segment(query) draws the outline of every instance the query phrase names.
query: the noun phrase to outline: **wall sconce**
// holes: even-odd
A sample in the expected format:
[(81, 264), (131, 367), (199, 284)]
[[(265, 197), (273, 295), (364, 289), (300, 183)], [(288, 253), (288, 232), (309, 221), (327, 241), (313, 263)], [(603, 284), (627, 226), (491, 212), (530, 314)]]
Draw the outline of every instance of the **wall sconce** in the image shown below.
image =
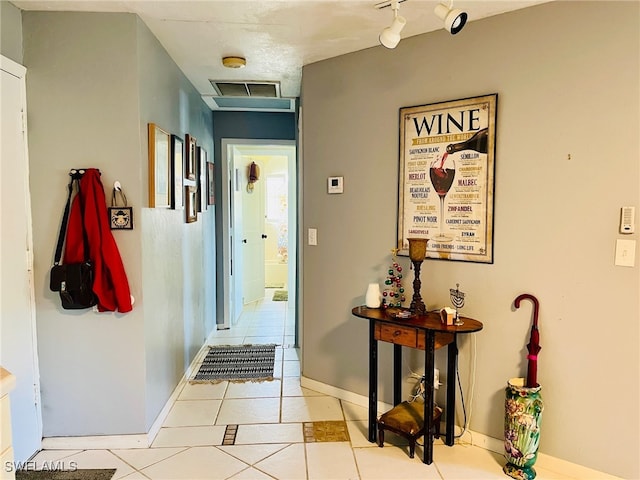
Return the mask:
[(396, 47), (401, 39), (400, 33), (406, 24), (406, 19), (403, 17), (398, 15), (399, 7), (399, 0), (392, 0), (391, 5), (394, 15), (394, 19), (391, 25), (383, 30), (379, 36), (379, 40), (382, 45), (387, 48), (392, 49)]
[(453, 9), (453, 1), (451, 1), (449, 7), (443, 4), (438, 4), (435, 8), (434, 12), (444, 23), (445, 28), (452, 34), (456, 34), (460, 32), (466, 23), (468, 17), (467, 13), (459, 9)]
[(254, 184), (259, 180), (260, 174), (260, 169), (258, 165), (254, 162), (252, 162), (249, 167), (247, 189), (248, 193), (252, 193), (254, 188)]

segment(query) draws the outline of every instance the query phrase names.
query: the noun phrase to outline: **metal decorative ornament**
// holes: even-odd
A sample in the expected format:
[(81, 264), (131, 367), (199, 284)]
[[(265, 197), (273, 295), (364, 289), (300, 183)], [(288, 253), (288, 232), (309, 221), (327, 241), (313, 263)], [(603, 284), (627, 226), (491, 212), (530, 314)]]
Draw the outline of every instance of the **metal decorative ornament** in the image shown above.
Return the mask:
[(456, 289), (450, 289), (450, 298), (453, 306), (455, 307), (456, 311), (454, 324), (459, 326), (464, 324), (464, 321), (460, 320), (458, 312), (459, 308), (460, 309), (464, 306), (465, 302), (465, 293), (459, 290), (459, 284), (456, 284)]

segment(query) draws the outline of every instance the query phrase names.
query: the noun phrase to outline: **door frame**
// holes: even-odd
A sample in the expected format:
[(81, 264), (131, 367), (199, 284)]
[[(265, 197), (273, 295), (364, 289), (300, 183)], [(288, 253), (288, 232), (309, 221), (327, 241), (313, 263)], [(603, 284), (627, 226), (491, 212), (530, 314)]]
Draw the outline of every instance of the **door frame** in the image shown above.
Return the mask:
[[(37, 342), (36, 307), (34, 285), (34, 272), (32, 214), (29, 178), (29, 158), (27, 132), (27, 121), (26, 78), (27, 68), (0, 54), (0, 70), (17, 78), (20, 82), (20, 98), (22, 113), (22, 125), (23, 133), (21, 142), (24, 155), (23, 179), (17, 179), (23, 182), (26, 194), (24, 200), (26, 231), (27, 236), (26, 241), (27, 272), (29, 287), (29, 297), (30, 309), (29, 316), (31, 344), (31, 359), (33, 371), (33, 385), (24, 385), (24, 378), (18, 378), (18, 385), (15, 389), (22, 388), (33, 389), (33, 398), (35, 405), (36, 434), (39, 447), (34, 453), (40, 449), (43, 430), (43, 422), (42, 417), (39, 362)], [(12, 418), (14, 442), (14, 453), (20, 456), (20, 452), (15, 452), (16, 442), (15, 437), (20, 434), (20, 429), (16, 427), (15, 419)], [(25, 461), (29, 458), (16, 458), (15, 461)], [(20, 375), (15, 371), (10, 373)], [(20, 383), (24, 387), (19, 387)]]
[[(290, 313), (295, 316), (297, 322), (295, 298), (298, 286), (297, 272), (298, 252), (298, 229), (300, 205), (298, 203), (297, 145), (295, 140), (244, 139), (224, 138), (221, 141), (221, 221), (221, 237), (217, 243), (222, 246), (217, 256), (217, 262), (221, 263), (217, 270), (223, 274), (219, 284), (221, 288), (218, 294), (219, 311), (217, 329), (229, 329), (233, 323), (234, 315), (234, 308), (242, 308), (242, 306), (234, 306), (232, 299), (233, 291), (232, 274), (234, 254), (230, 238), (230, 222), (233, 216), (232, 192), (236, 181), (232, 161), (231, 148), (249, 147), (255, 153), (258, 146), (271, 153), (286, 154), (289, 158), (289, 202), (294, 204), (289, 211), (289, 243), (293, 250), (289, 256), (288, 274), (290, 287), (289, 307)], [(296, 345), (298, 339), (296, 334)]]

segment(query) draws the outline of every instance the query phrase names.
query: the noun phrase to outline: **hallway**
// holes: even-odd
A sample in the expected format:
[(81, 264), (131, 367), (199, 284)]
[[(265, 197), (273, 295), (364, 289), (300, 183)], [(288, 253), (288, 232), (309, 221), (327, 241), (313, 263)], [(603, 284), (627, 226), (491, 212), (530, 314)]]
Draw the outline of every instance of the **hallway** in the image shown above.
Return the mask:
[[(80, 468), (117, 468), (113, 479), (141, 480), (198, 479), (435, 479), (507, 479), (502, 470), (504, 456), (465, 443), (447, 447), (437, 440), (434, 449), (434, 464), (426, 465), (421, 462), (422, 449), (418, 446), (415, 459), (408, 458), (406, 442), (388, 433), (386, 447), (381, 449), (366, 440), (367, 409), (300, 387), (299, 350), (294, 348), (293, 319), (286, 319), (287, 301), (273, 302), (270, 290), (265, 299), (249, 306), (243, 311), (238, 324), (229, 330), (214, 332), (209, 344), (276, 343), (275, 379), (269, 382), (251, 383), (185, 384), (151, 447), (139, 449), (42, 451), (32, 460), (38, 469), (47, 463)], [(347, 427), (348, 435), (341, 441), (323, 441), (309, 432), (313, 422), (330, 421)], [(537, 466), (538, 479), (587, 478), (583, 470), (571, 472), (545, 469)], [(235, 438), (225, 440), (236, 425)], [(201, 360), (205, 354), (204, 349), (199, 355)]]

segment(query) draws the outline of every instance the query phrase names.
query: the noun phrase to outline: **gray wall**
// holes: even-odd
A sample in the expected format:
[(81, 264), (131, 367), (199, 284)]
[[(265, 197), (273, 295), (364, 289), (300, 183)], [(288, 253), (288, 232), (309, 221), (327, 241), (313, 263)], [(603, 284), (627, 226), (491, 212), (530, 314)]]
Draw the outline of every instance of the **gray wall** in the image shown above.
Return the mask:
[[(517, 294), (530, 293), (540, 299), (541, 350), (538, 375), (546, 405), (543, 419), (541, 452), (628, 478), (638, 478), (640, 365), (638, 353), (640, 289), (638, 259), (634, 268), (616, 267), (613, 260), (621, 205), (639, 205), (640, 5), (636, 2), (555, 2), (471, 23), (457, 37), (441, 31), (402, 40), (394, 51), (378, 47), (309, 65), (303, 68), (303, 229), (318, 228), (318, 246), (303, 246), (303, 376), (366, 396), (368, 389), (368, 324), (350, 314), (351, 308), (363, 303), (368, 282), (383, 282), (396, 240), (399, 108), (498, 92), (498, 111), (495, 196), (494, 265), (428, 260), (422, 266), (422, 295), (429, 309), (450, 304), (448, 289), (459, 283), (468, 296), (463, 314), (484, 321), (484, 330), (461, 340), (460, 366), (472, 431), (503, 439), (504, 391), (508, 378), (526, 375), (526, 351), (531, 319), (529, 303), (516, 312), (512, 305)], [(391, 346), (381, 346), (381, 399), (391, 403)], [(326, 194), (326, 177), (344, 175), (345, 194)], [(404, 376), (421, 368), (421, 355), (405, 354)], [(469, 372), (476, 369), (473, 399), (469, 399)], [(444, 357), (439, 351), (438, 365), (444, 374)], [(405, 281), (410, 291), (412, 273)]]
[[(23, 12), (24, 64), (28, 68), (27, 83), (31, 185), (33, 212), (36, 308), (45, 436), (146, 433), (205, 336), (204, 314), (215, 310), (215, 301), (201, 292), (195, 300), (182, 293), (187, 281), (213, 290), (211, 278), (204, 273), (203, 253), (193, 253), (213, 227), (213, 209), (192, 229), (184, 223), (181, 212), (148, 209), (147, 122), (154, 122), (175, 134), (192, 133), (211, 151), (211, 127), (207, 120), (207, 108), (166, 53), (135, 15), (121, 14)], [(62, 311), (55, 294), (48, 291), (47, 282), (64, 201), (68, 169), (75, 167), (97, 167), (102, 171), (102, 182), (107, 190), (119, 179), (134, 210), (134, 231), (113, 232), (126, 268), (131, 291), (137, 301), (129, 314)]]
[(22, 48), (22, 30), (21, 11), (12, 4), (7, 1), (0, 1), (0, 53), (9, 58), (17, 63), (22, 64), (23, 55)]
[[(143, 267), (143, 297), (152, 300), (145, 303), (145, 343), (147, 378), (147, 426), (151, 424), (173, 389), (215, 325), (215, 261), (214, 206), (209, 206), (205, 212), (198, 213), (198, 222), (186, 224), (184, 210), (143, 209), (142, 257)], [(198, 145), (209, 152), (209, 161), (213, 161), (212, 112), (143, 22), (138, 18), (138, 42), (137, 55), (139, 77), (140, 133), (144, 140), (147, 136), (147, 123), (154, 122), (164, 129), (184, 139), (187, 133), (195, 137)], [(145, 140), (141, 144), (141, 158), (147, 159), (147, 144)], [(145, 181), (143, 187), (145, 199), (149, 193)], [(144, 160), (145, 176), (148, 171)]]

